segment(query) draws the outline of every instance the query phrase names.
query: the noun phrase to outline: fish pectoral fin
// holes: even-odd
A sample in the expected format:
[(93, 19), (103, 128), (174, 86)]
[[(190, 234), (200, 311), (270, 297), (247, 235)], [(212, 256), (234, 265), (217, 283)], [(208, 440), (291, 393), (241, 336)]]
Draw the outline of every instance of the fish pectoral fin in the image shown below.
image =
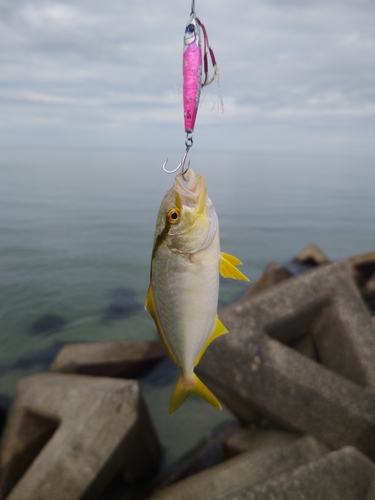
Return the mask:
[(222, 335), (229, 332), (226, 328), (217, 316), (216, 315), (216, 319), (215, 328), (206, 342), (199, 353), (195, 360), (194, 365), (195, 366), (198, 364), (205, 351), (212, 341), (214, 340), (221, 335)]
[(220, 257), (219, 270), (221, 275), (225, 278), (229, 278), (239, 280), (250, 281), (236, 266), (243, 264), (239, 259), (227, 253), (221, 252)]
[(150, 313), (150, 314), (154, 320), (156, 326), (160, 337), (166, 351), (171, 360), (179, 367), (180, 366), (175, 355), (170, 347), (166, 337), (164, 333), (158, 316), (155, 303), (154, 294), (152, 283), (150, 283), (145, 303), (145, 310)]
[(220, 403), (211, 391), (201, 382), (197, 376), (193, 373), (192, 381), (188, 379), (183, 375), (180, 377), (177, 383), (171, 398), (169, 406), (169, 413), (171, 414), (176, 411), (189, 395), (193, 393), (199, 396), (217, 408), (221, 410), (222, 408)]

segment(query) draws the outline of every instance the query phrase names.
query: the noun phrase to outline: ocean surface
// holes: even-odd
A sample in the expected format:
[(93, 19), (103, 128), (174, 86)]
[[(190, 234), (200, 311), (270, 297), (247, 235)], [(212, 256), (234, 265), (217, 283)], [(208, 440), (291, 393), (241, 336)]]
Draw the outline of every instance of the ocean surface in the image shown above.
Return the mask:
[[(18, 379), (45, 370), (63, 343), (82, 341), (145, 340), (158, 338), (153, 321), (143, 308), (149, 277), (149, 267), (156, 216), (163, 196), (173, 183), (173, 176), (163, 172), (161, 166), (165, 159), (165, 153), (105, 151), (0, 150), (0, 396), (13, 397)], [(269, 261), (286, 262), (310, 242), (314, 242), (333, 260), (375, 250), (375, 158), (358, 156), (213, 153), (204, 153), (192, 150), (190, 156), (194, 170), (205, 176), (210, 197), (214, 203), (219, 218), (222, 250), (235, 255), (243, 261), (242, 271), (254, 282)], [(171, 418), (167, 413), (168, 402), (178, 373), (161, 367), (157, 384), (147, 377), (141, 384), (166, 453), (166, 462), (171, 461), (191, 446), (216, 423), (233, 418), (228, 410), (220, 412), (194, 397), (189, 398), (181, 409)], [(223, 279), (220, 294), (220, 305), (226, 304), (242, 296), (249, 284)], [(180, 154), (170, 157), (169, 165), (178, 164)]]

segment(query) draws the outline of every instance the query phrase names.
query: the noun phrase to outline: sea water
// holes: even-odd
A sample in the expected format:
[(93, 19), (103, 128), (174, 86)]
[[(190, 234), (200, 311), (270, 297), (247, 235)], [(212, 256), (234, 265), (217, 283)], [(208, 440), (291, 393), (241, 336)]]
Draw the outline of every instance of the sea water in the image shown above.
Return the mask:
[[(173, 176), (163, 172), (161, 166), (165, 159), (162, 152), (15, 150), (0, 150), (0, 395), (13, 397), (17, 381), (22, 377), (45, 370), (62, 343), (83, 341), (98, 342), (120, 340), (152, 340), (157, 338), (154, 322), (142, 308), (147, 290), (155, 220), (162, 198), (173, 182)], [(208, 191), (219, 217), (222, 250), (243, 260), (242, 270), (254, 283), (269, 261), (286, 262), (310, 242), (314, 242), (333, 260), (375, 250), (375, 157), (246, 153), (215, 154), (190, 151), (194, 171), (205, 175)], [(191, 396), (171, 420), (167, 413), (168, 402), (178, 373), (162, 377), (156, 385), (146, 378), (143, 388), (169, 461), (174, 458), (217, 422), (231, 417), (229, 411), (219, 412), (197, 398)], [(236, 300), (247, 290), (248, 283), (222, 279), (220, 305)], [(51, 314), (61, 318), (65, 326), (53, 332), (38, 332), (35, 326), (40, 318)], [(108, 315), (117, 293), (130, 300), (129, 310), (119, 317)], [(168, 164), (178, 163), (179, 156), (175, 155)]]

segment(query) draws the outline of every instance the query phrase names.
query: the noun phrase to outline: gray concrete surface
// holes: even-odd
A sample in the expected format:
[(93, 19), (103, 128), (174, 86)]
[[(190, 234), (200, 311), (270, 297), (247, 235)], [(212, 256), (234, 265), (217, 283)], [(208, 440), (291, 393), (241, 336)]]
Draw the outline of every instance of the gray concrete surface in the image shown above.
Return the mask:
[(63, 347), (51, 365), (50, 370), (53, 372), (82, 374), (100, 376), (134, 378), (142, 375), (152, 368), (155, 364), (166, 356), (165, 349), (160, 341), (142, 341), (140, 342), (111, 342), (95, 343), (69, 344)]
[(158, 466), (159, 446), (155, 432), (137, 382), (133, 381), (75, 375), (45, 373), (22, 379), (19, 383), (16, 398), (11, 410), (1, 443), (0, 458), (0, 498), (11, 500), (92, 500), (98, 497), (107, 484), (118, 471), (123, 471), (129, 481), (138, 480), (154, 471)]
[(270, 262), (267, 266), (262, 274), (255, 283), (254, 283), (246, 294), (246, 298), (252, 296), (272, 287), (276, 284), (281, 282), (291, 277), (292, 277), (292, 273), (286, 269), (280, 264), (275, 262)]
[(374, 500), (375, 464), (354, 448), (350, 447), (345, 447), (340, 450), (332, 452), (306, 464), (285, 471), (260, 484), (249, 486), (228, 495), (222, 496), (220, 500)]
[[(375, 332), (373, 323), (349, 274), (344, 263), (336, 263), (320, 267), (279, 284), (257, 296), (248, 297), (223, 309), (219, 315), (230, 333), (217, 339), (210, 345), (196, 369), (197, 374), (208, 387), (242, 420), (252, 422), (247, 416), (256, 411), (278, 423), (315, 436), (333, 449), (351, 444), (375, 459), (375, 364), (372, 359), (375, 348)], [(294, 342), (307, 334), (311, 334), (323, 364), (312, 361), (289, 347), (288, 343)]]
[(220, 498), (231, 492), (266, 479), (271, 476), (279, 473), (284, 470), (313, 460), (327, 452), (327, 448), (310, 436), (306, 436), (288, 444), (275, 443), (275, 446), (257, 447), (217, 465), (170, 486), (150, 497), (150, 500), (212, 500)]

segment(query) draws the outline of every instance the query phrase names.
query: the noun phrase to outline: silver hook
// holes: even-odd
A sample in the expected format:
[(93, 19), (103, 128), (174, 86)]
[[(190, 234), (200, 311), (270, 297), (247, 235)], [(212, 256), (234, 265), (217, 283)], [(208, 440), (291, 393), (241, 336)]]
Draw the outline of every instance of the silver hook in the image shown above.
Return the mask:
[(176, 172), (181, 166), (182, 168), (182, 177), (187, 172), (190, 166), (190, 160), (186, 169), (184, 169), (185, 164), (188, 153), (193, 144), (192, 134), (187, 132), (185, 144), (186, 148), (180, 163), (179, 164), (174, 170), (168, 170), (165, 168), (168, 161), (168, 157), (166, 160), (163, 165), (163, 170), (167, 173), (172, 174)]

